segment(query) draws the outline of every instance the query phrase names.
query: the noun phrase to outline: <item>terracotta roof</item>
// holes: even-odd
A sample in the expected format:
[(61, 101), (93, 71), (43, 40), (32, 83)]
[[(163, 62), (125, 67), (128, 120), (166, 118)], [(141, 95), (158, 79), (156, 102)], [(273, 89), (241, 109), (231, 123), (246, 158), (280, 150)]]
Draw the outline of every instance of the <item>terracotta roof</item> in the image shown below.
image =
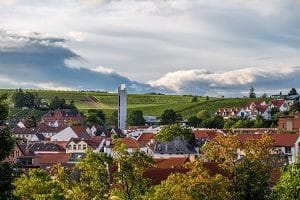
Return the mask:
[(153, 139), (155, 135), (152, 133), (144, 133), (140, 135), (137, 139), (137, 140), (141, 147), (142, 146), (146, 146), (146, 144), (148, 144), (151, 140), (152, 139)]
[(58, 153), (52, 154), (54, 153), (48, 153), (38, 154), (35, 160), (34, 159), (35, 164), (53, 164), (66, 163), (70, 160), (71, 156), (71, 153), (67, 153), (63, 152), (62, 153)]
[(176, 168), (174, 169), (155, 168), (154, 168), (151, 168), (147, 170), (143, 175), (144, 178), (148, 178), (152, 181), (150, 182), (154, 185), (157, 185), (161, 183), (162, 181), (167, 179), (169, 175), (171, 175), (173, 173), (184, 173), (188, 172), (188, 169), (181, 168), (181, 169)]
[(210, 140), (214, 139), (217, 135), (218, 133), (216, 131), (212, 130), (197, 130), (193, 132), (195, 136), (195, 139), (199, 140), (200, 139)]
[(167, 168), (172, 169), (177, 168), (175, 169), (183, 168), (183, 165), (189, 161), (189, 159), (187, 158), (168, 158), (164, 159), (154, 159), (156, 167), (156, 168), (167, 169)]
[(80, 125), (78, 126), (73, 126), (71, 127), (72, 129), (79, 138), (90, 138), (90, 136), (87, 132), (87, 130), (86, 132), (87, 127)]
[[(298, 134), (291, 134), (288, 133), (284, 134), (269, 134), (273, 139), (275, 143), (275, 146), (280, 147), (290, 147), (295, 146), (295, 144), (300, 135)], [(262, 134), (239, 134), (238, 137), (241, 142), (245, 142), (252, 139), (257, 140), (261, 138), (262, 136)]]
[(125, 144), (127, 148), (140, 148), (140, 144), (137, 142), (138, 141), (134, 139), (129, 137), (124, 138), (122, 139)]
[(274, 99), (276, 100), (271, 100), (270, 99), (269, 104), (272, 104), (276, 107), (280, 108), (285, 101), (284, 99)]
[(66, 126), (53, 127), (49, 126), (44, 123), (40, 123), (37, 129), (38, 134), (39, 133), (57, 133), (66, 128)]
[(256, 106), (256, 108), (260, 113), (264, 113), (269, 107), (269, 105), (258, 105), (260, 106)]

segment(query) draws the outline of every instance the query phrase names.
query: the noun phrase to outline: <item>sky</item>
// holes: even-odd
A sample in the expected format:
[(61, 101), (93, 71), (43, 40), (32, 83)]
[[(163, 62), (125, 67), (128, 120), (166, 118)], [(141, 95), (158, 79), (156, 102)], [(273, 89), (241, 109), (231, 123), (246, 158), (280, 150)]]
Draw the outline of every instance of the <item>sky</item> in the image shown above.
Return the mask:
[(300, 0), (212, 0), (208, 1), (200, 0), (53, 0), (49, 1), (31, 0), (0, 0), (0, 88), (30, 88), (64, 90), (86, 90), (115, 91), (119, 83), (126, 83), (129, 93), (143, 93), (154, 92), (219, 96), (241, 96), (248, 95), (249, 89), (252, 85), (258, 94), (275, 94), (281, 91), (287, 92), (293, 87), (299, 88), (300, 62)]

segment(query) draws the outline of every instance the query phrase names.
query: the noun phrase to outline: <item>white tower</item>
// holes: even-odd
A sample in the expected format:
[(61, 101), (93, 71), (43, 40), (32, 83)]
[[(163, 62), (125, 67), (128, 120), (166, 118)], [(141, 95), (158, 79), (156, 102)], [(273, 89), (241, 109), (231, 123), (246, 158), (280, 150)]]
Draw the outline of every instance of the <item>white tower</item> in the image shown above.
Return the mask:
[(122, 130), (123, 133), (126, 128), (127, 110), (127, 93), (125, 84), (120, 84), (118, 88), (118, 128)]

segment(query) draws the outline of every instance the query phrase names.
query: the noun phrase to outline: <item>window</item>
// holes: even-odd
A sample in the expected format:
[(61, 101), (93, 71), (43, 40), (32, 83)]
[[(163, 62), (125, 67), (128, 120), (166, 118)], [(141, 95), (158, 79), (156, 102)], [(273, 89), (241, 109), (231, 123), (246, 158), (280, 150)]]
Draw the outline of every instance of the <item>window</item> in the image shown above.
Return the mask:
[(291, 152), (291, 147), (285, 147), (285, 152), (286, 154), (290, 154)]
[(86, 148), (86, 144), (83, 144), (83, 150), (87, 149)]
[(72, 147), (72, 145), (70, 143), (68, 146), (68, 149), (71, 149)]
[(78, 147), (79, 151), (81, 148), (81, 144), (79, 144)]
[(76, 149), (76, 145), (74, 143), (73, 148), (75, 151)]

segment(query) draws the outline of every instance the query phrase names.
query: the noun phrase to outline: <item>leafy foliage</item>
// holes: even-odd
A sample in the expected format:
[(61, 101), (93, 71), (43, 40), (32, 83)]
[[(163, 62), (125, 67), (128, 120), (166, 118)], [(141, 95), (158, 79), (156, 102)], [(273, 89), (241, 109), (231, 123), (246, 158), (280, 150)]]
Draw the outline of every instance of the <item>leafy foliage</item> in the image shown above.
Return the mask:
[(73, 100), (71, 100), (69, 104), (67, 104), (65, 99), (61, 98), (60, 98), (57, 96), (55, 96), (51, 101), (49, 107), (51, 110), (60, 109), (77, 109)]
[(172, 125), (166, 125), (162, 127), (160, 131), (156, 134), (155, 139), (161, 142), (170, 141), (171, 141), (177, 137), (180, 137), (186, 140), (191, 140), (193, 137), (192, 131), (186, 128), (185, 128), (178, 124), (174, 124)]
[(168, 125), (173, 124), (181, 120), (182, 120), (182, 116), (174, 111), (173, 109), (169, 109), (165, 110), (161, 117), (161, 124), (164, 125)]
[(137, 200), (142, 198), (146, 193), (149, 189), (150, 184), (150, 180), (146, 179), (142, 177), (143, 174), (149, 166), (153, 164), (152, 158), (144, 153), (139, 151), (137, 151), (130, 153), (126, 151), (124, 143), (119, 139), (113, 140), (114, 146), (115, 157), (114, 162), (118, 169), (116, 173), (115, 171), (114, 178), (114, 183), (117, 187), (111, 192), (111, 197), (128, 200)]
[(249, 94), (249, 98), (256, 98), (256, 96), (253, 86), (251, 86), (250, 89)]
[(136, 110), (132, 111), (129, 115), (127, 120), (127, 124), (131, 126), (136, 126), (145, 125), (146, 122), (143, 116), (143, 112), (139, 110)]
[(300, 199), (300, 160), (298, 157), (298, 161), (294, 164), (292, 164), (288, 166), (286, 166), (282, 172), (282, 174), (278, 183), (275, 187), (275, 195), (276, 199), (281, 200), (291, 200)]
[(88, 117), (87, 115), (86, 121), (85, 123), (90, 127), (92, 127), (94, 125), (99, 125), (101, 126), (105, 124), (105, 115), (103, 111), (101, 110), (89, 110), (88, 113)]
[(14, 184), (16, 188), (15, 191), (15, 195), (21, 199), (45, 200), (60, 200), (64, 199), (64, 193), (62, 188), (57, 180), (53, 180), (48, 173), (41, 169), (34, 169), (30, 171), (28, 176), (24, 175), (17, 179), (16, 180)]

